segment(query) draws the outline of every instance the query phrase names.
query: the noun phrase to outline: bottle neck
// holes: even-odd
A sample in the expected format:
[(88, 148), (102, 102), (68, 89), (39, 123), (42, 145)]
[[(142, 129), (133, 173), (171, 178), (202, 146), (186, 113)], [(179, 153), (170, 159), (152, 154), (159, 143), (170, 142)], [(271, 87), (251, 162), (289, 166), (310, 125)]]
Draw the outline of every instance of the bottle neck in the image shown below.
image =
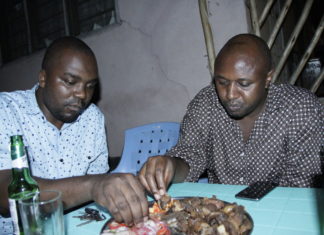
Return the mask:
[(27, 178), (31, 177), (29, 168), (12, 168), (12, 177), (15, 178), (22, 178), (29, 177)]
[(30, 167), (28, 165), (28, 161), (27, 156), (28, 155), (24, 154), (20, 156), (15, 156), (15, 158), (12, 157), (12, 168), (20, 169), (22, 168), (26, 168)]
[(31, 177), (29, 168), (28, 161), (26, 154), (23, 155), (18, 157), (17, 157), (14, 159), (12, 159), (12, 173), (13, 177)]
[(27, 152), (24, 145), (22, 136), (20, 135), (15, 135), (10, 137), (11, 141), (10, 149), (11, 149), (12, 170), (13, 181), (14, 180), (22, 181), (26, 180), (32, 182), (33, 180), (30, 173), (27, 155)]

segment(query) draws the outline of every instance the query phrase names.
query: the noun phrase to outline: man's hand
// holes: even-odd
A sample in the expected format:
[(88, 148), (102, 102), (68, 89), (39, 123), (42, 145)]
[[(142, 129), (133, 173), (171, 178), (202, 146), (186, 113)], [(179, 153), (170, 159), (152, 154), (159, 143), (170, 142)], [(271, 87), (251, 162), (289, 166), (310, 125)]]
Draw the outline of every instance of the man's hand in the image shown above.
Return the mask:
[(148, 192), (153, 194), (156, 200), (159, 200), (161, 196), (165, 194), (167, 188), (173, 179), (175, 174), (176, 164), (176, 159), (168, 156), (156, 156), (154, 157), (150, 157), (147, 161), (143, 166), (139, 174), (139, 178), (141, 182)]
[(148, 204), (144, 188), (135, 176), (131, 174), (108, 174), (101, 177), (94, 182), (93, 186), (91, 191), (92, 197), (97, 203), (107, 208), (111, 214), (117, 222), (123, 222), (130, 226), (138, 223), (142, 222), (148, 218)]

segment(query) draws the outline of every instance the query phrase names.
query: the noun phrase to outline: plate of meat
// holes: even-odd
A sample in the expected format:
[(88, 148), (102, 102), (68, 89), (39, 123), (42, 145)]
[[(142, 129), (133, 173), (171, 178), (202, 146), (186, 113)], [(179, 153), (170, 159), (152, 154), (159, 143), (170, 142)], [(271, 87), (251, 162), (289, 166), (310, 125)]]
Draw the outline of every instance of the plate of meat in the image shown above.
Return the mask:
[(149, 214), (150, 219), (146, 222), (137, 225), (132, 227), (128, 227), (111, 219), (104, 225), (101, 231), (101, 235), (110, 235), (114, 234), (127, 235), (185, 235), (194, 235), (202, 234), (207, 235), (211, 234), (224, 235), (247, 235), (251, 234), (253, 227), (253, 221), (250, 215), (245, 210), (243, 206), (223, 201), (218, 199), (214, 196), (210, 198), (204, 197), (180, 197), (172, 198), (167, 195), (158, 201), (150, 203)]

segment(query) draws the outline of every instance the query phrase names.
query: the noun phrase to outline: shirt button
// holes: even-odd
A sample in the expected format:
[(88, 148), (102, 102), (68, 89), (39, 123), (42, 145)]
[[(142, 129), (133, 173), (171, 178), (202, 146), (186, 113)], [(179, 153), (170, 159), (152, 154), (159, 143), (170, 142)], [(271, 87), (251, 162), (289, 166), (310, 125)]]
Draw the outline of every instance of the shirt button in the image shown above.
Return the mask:
[(243, 182), (244, 178), (242, 177), (238, 180), (241, 182)]
[(245, 155), (243, 151), (239, 156), (243, 157)]

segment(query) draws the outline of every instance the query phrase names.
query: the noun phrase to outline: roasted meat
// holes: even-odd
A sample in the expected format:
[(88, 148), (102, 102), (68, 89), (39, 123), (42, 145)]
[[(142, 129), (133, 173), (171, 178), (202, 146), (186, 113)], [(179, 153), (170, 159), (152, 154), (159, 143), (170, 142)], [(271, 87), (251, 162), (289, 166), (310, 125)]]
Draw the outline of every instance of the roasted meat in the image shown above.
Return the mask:
[(198, 234), (205, 235), (248, 235), (252, 228), (252, 223), (249, 218), (248, 218), (243, 206), (240, 206), (234, 203), (227, 203), (218, 199), (214, 196), (211, 198), (196, 197), (179, 199), (173, 199), (167, 195), (164, 195), (158, 203), (161, 209), (161, 213), (152, 213), (151, 217), (162, 221), (166, 223), (171, 231), (172, 234), (179, 234), (194, 235)]

